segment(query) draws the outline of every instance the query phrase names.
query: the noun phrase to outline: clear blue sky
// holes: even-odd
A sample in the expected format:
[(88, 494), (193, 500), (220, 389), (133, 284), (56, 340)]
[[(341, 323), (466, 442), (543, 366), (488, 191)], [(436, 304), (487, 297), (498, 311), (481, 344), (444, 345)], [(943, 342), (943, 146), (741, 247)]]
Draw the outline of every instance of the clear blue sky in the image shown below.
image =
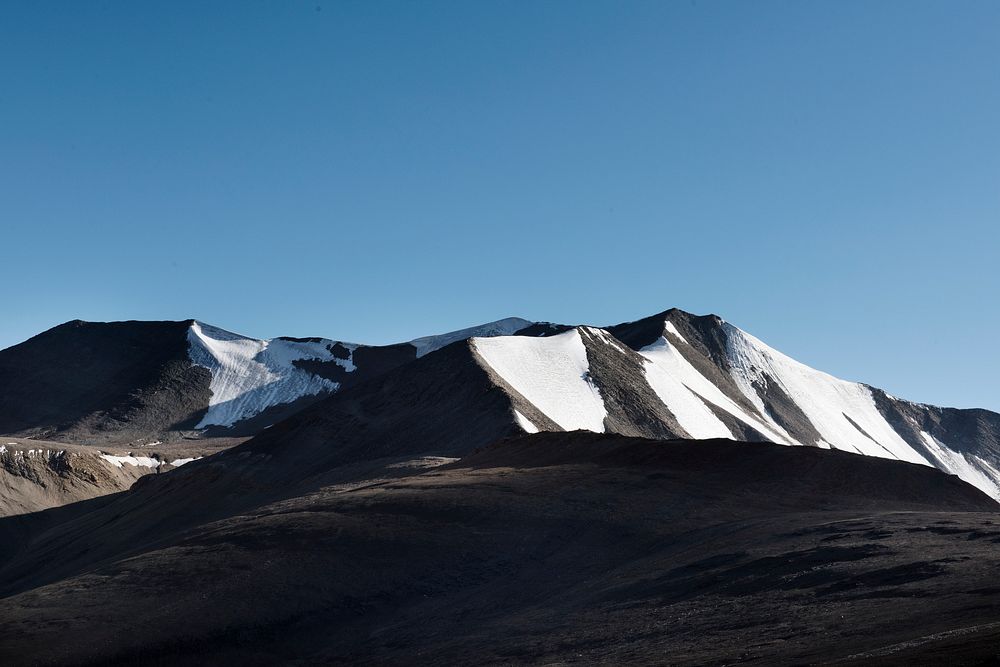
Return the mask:
[(57, 2), (8, 0), (0, 5), (0, 219), (3, 279), (0, 283), (0, 348), (68, 319), (198, 319), (254, 336), (319, 335), (363, 342), (391, 342), (507, 316), (605, 325), (674, 307), (722, 316), (808, 364), (919, 401), (1000, 410), (1000, 47), (1000, 1), (666, 2)]

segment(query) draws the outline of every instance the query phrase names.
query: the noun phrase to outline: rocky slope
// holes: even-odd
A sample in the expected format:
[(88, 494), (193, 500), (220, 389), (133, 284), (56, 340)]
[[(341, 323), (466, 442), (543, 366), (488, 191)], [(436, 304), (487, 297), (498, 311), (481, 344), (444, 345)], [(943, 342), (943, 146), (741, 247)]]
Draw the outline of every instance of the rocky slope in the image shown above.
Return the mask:
[(156, 474), (174, 469), (209, 455), (222, 448), (238, 444), (240, 440), (214, 440), (210, 444), (203, 442), (172, 445), (168, 447), (156, 443), (133, 450), (80, 446), (57, 442), (3, 438), (0, 442), (0, 517), (30, 513), (129, 489), (135, 481), (147, 474)]

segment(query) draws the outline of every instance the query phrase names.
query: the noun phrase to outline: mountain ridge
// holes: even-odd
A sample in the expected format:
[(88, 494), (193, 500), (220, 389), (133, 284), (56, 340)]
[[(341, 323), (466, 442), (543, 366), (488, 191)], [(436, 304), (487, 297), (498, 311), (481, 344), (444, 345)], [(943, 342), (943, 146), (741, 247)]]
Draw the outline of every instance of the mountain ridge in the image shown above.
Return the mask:
[[(166, 430), (193, 437), (256, 436), (246, 447), (275, 442), (276, 435), (294, 428), (299, 436), (341, 450), (337, 456), (365, 457), (365, 448), (417, 455), (425, 445), (440, 455), (461, 455), (473, 441), (444, 423), (449, 420), (484, 420), (491, 438), (511, 433), (578, 429), (650, 438), (722, 438), (836, 449), (933, 466), (956, 475), (1000, 499), (1000, 415), (988, 411), (945, 408), (905, 401), (867, 384), (845, 381), (796, 361), (714, 314), (696, 315), (674, 308), (648, 317), (607, 327), (534, 323), (516, 317), (390, 346), (370, 346), (321, 338), (254, 339), (193, 320), (175, 322), (67, 323), (0, 353), (0, 386), (11, 387), (11, 351), (35, 351), (14, 365), (22, 384), (32, 381), (31, 362), (45, 355), (38, 342), (69, 335), (57, 364), (42, 368), (41, 381), (27, 392), (37, 403), (46, 401), (45, 390), (55, 386), (69, 397), (98, 383), (111, 406), (102, 406), (94, 397), (70, 414), (33, 430), (0, 414), (0, 432), (89, 444), (124, 438), (155, 440)], [(422, 403), (422, 396), (438, 396), (458, 412), (435, 416), (436, 427), (454, 439), (441, 448), (413, 405), (436, 415), (436, 406)], [(330, 414), (361, 433), (381, 432), (381, 445), (363, 441), (330, 418)], [(427, 432), (407, 445), (382, 428)], [(94, 372), (74, 374), (59, 388), (60, 373), (74, 365)], [(7, 416), (25, 404), (14, 399), (6, 407)], [(485, 375), (456, 370), (472, 363)], [(505, 398), (499, 403), (485, 397), (493, 392)], [(106, 341), (100, 331), (115, 334)]]
[(70, 320), (0, 352), (0, 433), (88, 444), (122, 444), (181, 437), (198, 433), (226, 437), (251, 435), (294, 413), (322, 396), (381, 374), (469, 334), (512, 333), (533, 323), (515, 317), (461, 330), (389, 345), (365, 345), (318, 337), (255, 339), (198, 320), (95, 322)]

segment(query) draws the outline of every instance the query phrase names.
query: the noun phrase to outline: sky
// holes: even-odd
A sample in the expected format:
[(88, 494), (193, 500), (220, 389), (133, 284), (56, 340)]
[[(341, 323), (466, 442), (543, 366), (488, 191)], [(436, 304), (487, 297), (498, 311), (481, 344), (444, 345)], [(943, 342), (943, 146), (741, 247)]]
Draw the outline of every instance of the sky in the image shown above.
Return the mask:
[(1000, 265), (1000, 2), (903, 1), (409, 2), (60, 2), (7, 0), (0, 4), (0, 347), (11, 345), (66, 320), (197, 319), (251, 336), (321, 336), (366, 343), (394, 342), (506, 317), (607, 325), (674, 308), (717, 314), (806, 364), (919, 402), (1000, 410)]

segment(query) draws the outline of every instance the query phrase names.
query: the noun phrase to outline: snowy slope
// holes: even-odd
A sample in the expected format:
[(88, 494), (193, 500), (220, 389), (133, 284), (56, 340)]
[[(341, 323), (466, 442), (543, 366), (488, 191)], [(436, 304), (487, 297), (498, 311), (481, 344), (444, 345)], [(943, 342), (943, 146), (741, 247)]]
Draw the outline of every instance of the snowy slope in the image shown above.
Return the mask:
[(921, 431), (920, 435), (926, 444), (930, 457), (938, 468), (948, 471), (979, 488), (994, 498), (1000, 499), (1000, 470), (993, 466), (987, 461), (974, 455), (968, 455), (953, 450), (932, 435)]
[[(665, 337), (661, 337), (658, 341), (641, 349), (640, 353), (647, 359), (647, 381), (667, 407), (677, 416), (682, 426), (695, 438), (733, 438), (732, 433), (707, 406), (713, 405), (768, 436), (773, 441), (782, 444), (791, 444), (791, 438), (779, 427), (773, 428), (762, 420), (748, 413), (693, 367)], [(680, 340), (687, 344), (679, 333), (674, 333)]]
[(775, 350), (749, 334), (727, 323), (725, 327), (728, 343), (728, 356), (734, 378), (746, 397), (766, 416), (767, 412), (755, 386), (766, 386), (770, 383), (777, 383), (785, 394), (790, 397), (822, 437), (819, 441), (798, 443), (834, 448), (866, 455), (897, 459), (914, 463), (932, 465), (896, 432), (876, 406), (870, 389), (862, 384), (844, 381), (806, 366)]
[[(565, 430), (587, 430), (604, 433), (604, 419), (607, 414), (600, 392), (589, 377), (589, 365), (586, 351), (579, 332), (573, 329), (564, 333), (549, 337), (537, 338), (518, 336), (505, 336), (489, 338), (473, 338), (472, 343), (477, 352), (495, 372), (543, 413)], [(531, 432), (534, 426), (518, 413), (518, 421), (526, 431)]]
[[(336, 363), (349, 372), (355, 370), (351, 357), (344, 359), (336, 358), (331, 351), (334, 341), (323, 340), (302, 342), (282, 339), (260, 340), (246, 337), (195, 321), (188, 331), (190, 361), (211, 370), (212, 376), (210, 388), (212, 393), (207, 414), (196, 427), (203, 428), (213, 425), (230, 426), (237, 422), (254, 416), (273, 406), (294, 401), (302, 397), (335, 391), (338, 387), (337, 383), (296, 367), (292, 362), (307, 359)], [(340, 344), (353, 353), (357, 346)]]
[[(631, 422), (618, 421), (617, 428), (626, 430), (658, 423), (680, 437), (739, 439), (734, 424), (779, 444), (832, 448), (859, 454), (936, 467), (956, 475), (1000, 500), (1000, 454), (986, 436), (985, 444), (971, 452), (962, 452), (963, 441), (939, 430), (933, 435), (919, 430), (920, 411), (929, 407), (906, 403), (918, 416), (907, 418), (909, 429), (877, 403), (872, 389), (860, 383), (844, 381), (797, 362), (723, 320), (682, 315), (678, 322), (690, 317), (683, 330), (668, 318), (659, 320), (661, 334), (652, 344), (637, 344), (635, 352), (608, 331), (590, 327), (573, 329), (551, 337), (503, 336), (471, 339), (474, 347), (487, 366), (562, 430), (583, 429), (599, 432), (607, 430), (611, 391), (617, 405), (628, 405)], [(644, 381), (667, 410), (643, 408), (642, 401), (621, 395), (646, 391), (634, 383)], [(540, 427), (515, 408), (514, 421), (526, 432), (537, 432)], [(641, 357), (644, 376), (624, 375), (636, 351)], [(628, 323), (611, 329), (633, 332), (652, 329), (648, 320), (627, 330)], [(600, 354), (602, 373), (592, 373), (588, 354)], [(608, 355), (620, 355), (621, 363), (608, 360)], [(609, 369), (616, 374), (612, 382), (607, 375)], [(601, 343), (600, 350), (587, 346)], [(691, 360), (701, 359), (697, 368)]]
[(477, 326), (459, 330), (444, 334), (422, 337), (409, 341), (417, 350), (416, 354), (418, 358), (452, 343), (475, 337), (490, 337), (511, 335), (531, 325), (530, 321), (514, 317), (503, 319)]
[(666, 370), (659, 364), (651, 361), (646, 364), (646, 380), (659, 398), (671, 411), (688, 434), (695, 438), (733, 438), (732, 432), (711, 410), (704, 399), (686, 386), (680, 378)]

